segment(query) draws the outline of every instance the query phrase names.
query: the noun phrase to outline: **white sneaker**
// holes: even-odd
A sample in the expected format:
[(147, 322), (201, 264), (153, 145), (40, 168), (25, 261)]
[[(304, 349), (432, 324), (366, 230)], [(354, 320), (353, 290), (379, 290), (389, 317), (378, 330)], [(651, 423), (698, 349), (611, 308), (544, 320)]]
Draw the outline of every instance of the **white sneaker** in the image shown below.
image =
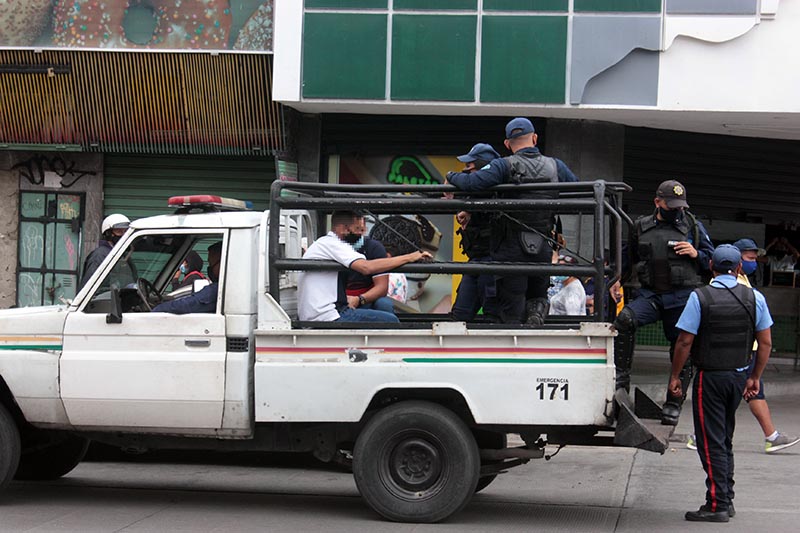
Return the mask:
[(693, 450), (697, 450), (696, 439), (695, 441), (695, 436), (694, 434), (690, 434), (687, 439), (686, 447), (689, 449)]

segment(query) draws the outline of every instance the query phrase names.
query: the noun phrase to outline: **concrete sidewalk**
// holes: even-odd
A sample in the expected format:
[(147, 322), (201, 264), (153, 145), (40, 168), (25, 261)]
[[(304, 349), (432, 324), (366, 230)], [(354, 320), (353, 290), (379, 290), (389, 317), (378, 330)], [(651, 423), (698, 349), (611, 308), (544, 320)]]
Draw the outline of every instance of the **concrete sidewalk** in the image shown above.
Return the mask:
[[(637, 349), (634, 358), (631, 382), (633, 387), (638, 387), (649, 396), (660, 403), (664, 400), (671, 367), (667, 348), (661, 349)], [(794, 358), (771, 357), (763, 375), (764, 387), (767, 398), (780, 396), (795, 395), (800, 395), (800, 365), (797, 371), (794, 370)], [(688, 392), (691, 398), (691, 388)]]

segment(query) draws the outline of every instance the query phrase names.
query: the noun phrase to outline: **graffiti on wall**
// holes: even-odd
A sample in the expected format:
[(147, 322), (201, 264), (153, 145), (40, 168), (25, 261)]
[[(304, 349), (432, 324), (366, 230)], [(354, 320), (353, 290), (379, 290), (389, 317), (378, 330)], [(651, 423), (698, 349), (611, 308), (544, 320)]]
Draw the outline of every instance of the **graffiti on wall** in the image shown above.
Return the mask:
[(0, 0), (0, 46), (24, 47), (31, 46), (69, 48), (89, 48), (155, 50), (178, 50), (195, 49), (216, 50), (271, 51), (273, 31), (273, 0), (119, 0), (110, 2), (98, 0), (75, 0), (54, 2), (50, 0)]
[(49, 157), (42, 155), (36, 155), (11, 167), (11, 170), (18, 170), (20, 177), (25, 179), (30, 183), (34, 185), (40, 185), (45, 184), (47, 173), (51, 172), (60, 178), (60, 187), (69, 188), (76, 184), (80, 179), (86, 176), (94, 176), (98, 173), (94, 171), (76, 168), (76, 161), (66, 161), (59, 156)]

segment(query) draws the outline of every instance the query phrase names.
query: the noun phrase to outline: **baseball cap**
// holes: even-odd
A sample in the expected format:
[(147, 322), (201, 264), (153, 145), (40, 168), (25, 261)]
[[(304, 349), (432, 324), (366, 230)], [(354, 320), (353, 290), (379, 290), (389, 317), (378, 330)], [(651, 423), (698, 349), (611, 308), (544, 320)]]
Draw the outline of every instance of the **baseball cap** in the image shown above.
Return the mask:
[(531, 122), (526, 118), (517, 117), (507, 123), (505, 130), (506, 139), (512, 139), (527, 134), (535, 133), (535, 130)]
[(675, 180), (668, 180), (661, 183), (658, 188), (656, 194), (657, 197), (664, 200), (669, 208), (672, 209), (683, 207), (688, 209), (689, 205), (686, 200), (686, 189), (681, 183)]
[(728, 244), (723, 244), (716, 248), (712, 256), (712, 267), (714, 271), (721, 273), (726, 273), (736, 269), (741, 261), (741, 252), (736, 246)]
[(747, 251), (757, 251), (758, 256), (762, 256), (766, 254), (766, 252), (763, 248), (759, 248), (755, 241), (751, 239), (747, 238), (741, 238), (732, 244), (742, 252)]
[(468, 153), (457, 157), (458, 160), (464, 163), (470, 163), (478, 160), (488, 162), (500, 157), (500, 156), (491, 145), (484, 143), (477, 143), (472, 147)]

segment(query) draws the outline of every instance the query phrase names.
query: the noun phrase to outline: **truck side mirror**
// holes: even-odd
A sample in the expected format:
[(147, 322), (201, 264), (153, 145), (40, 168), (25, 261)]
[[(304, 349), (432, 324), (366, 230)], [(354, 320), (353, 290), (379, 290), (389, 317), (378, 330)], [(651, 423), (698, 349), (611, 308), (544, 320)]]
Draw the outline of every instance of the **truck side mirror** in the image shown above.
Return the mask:
[(111, 324), (117, 324), (122, 323), (122, 314), (120, 293), (118, 287), (112, 287), (110, 294), (110, 304), (111, 310), (106, 316), (106, 323)]

